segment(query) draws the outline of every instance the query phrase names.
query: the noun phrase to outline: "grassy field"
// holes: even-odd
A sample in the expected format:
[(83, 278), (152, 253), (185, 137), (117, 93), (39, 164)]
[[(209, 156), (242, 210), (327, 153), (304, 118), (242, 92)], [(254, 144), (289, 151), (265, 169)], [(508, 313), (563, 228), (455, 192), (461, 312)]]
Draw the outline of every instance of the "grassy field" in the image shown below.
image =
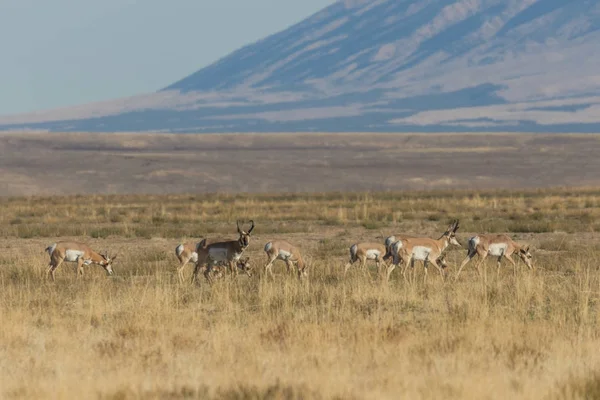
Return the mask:
[[(2, 246), (0, 257), (0, 398), (182, 399), (186, 398), (265, 399), (300, 398), (374, 398), (571, 399), (600, 397), (600, 234), (600, 188), (569, 190), (493, 191), (473, 193), (467, 191), (289, 195), (86, 196), (0, 199), (0, 234)], [(353, 268), (344, 280), (341, 275), (351, 243), (365, 240), (382, 242), (388, 234), (404, 232), (437, 237), (454, 217), (460, 219), (459, 239), (463, 245), (472, 233), (509, 232), (517, 241), (532, 244), (536, 270), (530, 273), (521, 261), (515, 270), (506, 264), (496, 279), (494, 260), (488, 261), (488, 273), (480, 279), (474, 271), (474, 263), (466, 267), (458, 281), (445, 281), (432, 272), (427, 283), (406, 284), (397, 269), (388, 286), (376, 279), (374, 265), (367, 272)], [(174, 248), (179, 242), (207, 237), (235, 237), (235, 219), (255, 219), (256, 226), (248, 253), (257, 269), (265, 266), (264, 243), (275, 238), (287, 239), (302, 248), (310, 270), (306, 285), (285, 272), (284, 263), (274, 265), (275, 280), (244, 276), (219, 281), (211, 287), (201, 280), (199, 286), (178, 283)], [(98, 250), (120, 253), (111, 278), (98, 266), (87, 267), (84, 278), (77, 281), (74, 266), (65, 263), (57, 270), (55, 283), (45, 280), (46, 246), (64, 238), (85, 241)], [(467, 251), (454, 247), (448, 254), (451, 276)]]

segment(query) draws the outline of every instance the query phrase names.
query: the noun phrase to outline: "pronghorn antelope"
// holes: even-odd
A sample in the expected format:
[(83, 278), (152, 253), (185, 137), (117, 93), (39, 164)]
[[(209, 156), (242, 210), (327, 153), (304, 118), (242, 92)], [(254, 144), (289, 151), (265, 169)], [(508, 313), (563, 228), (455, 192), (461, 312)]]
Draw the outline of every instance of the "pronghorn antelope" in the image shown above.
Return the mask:
[(268, 272), (273, 278), (272, 265), (275, 260), (283, 260), (286, 264), (288, 272), (292, 269), (295, 263), (297, 268), (298, 278), (301, 279), (308, 276), (306, 265), (299, 250), (288, 242), (283, 240), (275, 240), (266, 243), (264, 250), (267, 256), (268, 262), (265, 267), (265, 274)]
[[(228, 266), (221, 262), (214, 265), (209, 269), (205, 270), (204, 274), (208, 282), (211, 283), (216, 279), (219, 279), (225, 276), (225, 271)], [(238, 260), (236, 264), (237, 269), (248, 275), (250, 278), (252, 275), (252, 266), (250, 262), (250, 258), (246, 256), (246, 258)]]
[(462, 269), (476, 254), (481, 258), (476, 265), (477, 274), (481, 274), (479, 269), (488, 255), (497, 257), (497, 275), (499, 275), (501, 261), (504, 256), (513, 266), (516, 266), (515, 261), (510, 257), (515, 253), (522, 259), (529, 269), (533, 269), (532, 258), (528, 245), (524, 247), (515, 242), (508, 235), (499, 235), (489, 234), (487, 235), (478, 235), (470, 238), (468, 242), (469, 246), (466, 258), (462, 262), (455, 278), (457, 279)]
[(178, 259), (180, 264), (178, 270), (178, 275), (180, 282), (183, 282), (183, 272), (184, 268), (189, 261), (195, 264), (198, 260), (198, 255), (196, 251), (197, 243), (188, 242), (180, 244), (175, 248), (175, 253)]
[(385, 240), (386, 253), (383, 259), (386, 263), (388, 259), (396, 260), (395, 255), (397, 255), (403, 246), (402, 241), (408, 239), (423, 238), (421, 237), (412, 235), (404, 234), (394, 234), (396, 235), (388, 236)]
[(236, 263), (237, 271), (244, 273), (249, 277), (253, 276), (252, 275), (252, 271), (253, 267), (251, 263), (250, 264), (250, 259), (251, 258), (247, 257), (246, 258), (238, 260)]
[(379, 273), (381, 264), (384, 260), (384, 256), (386, 255), (386, 249), (385, 245), (378, 243), (358, 243), (352, 245), (349, 250), (350, 254), (349, 262), (345, 265), (344, 274), (345, 277), (349, 269), (355, 262), (360, 261), (360, 267), (364, 269), (366, 265), (366, 260), (374, 260), (378, 269)]
[(198, 255), (198, 259), (196, 263), (192, 277), (192, 282), (195, 282), (200, 269), (203, 269), (205, 277), (210, 276), (210, 271), (216, 263), (223, 262), (229, 265), (229, 270), (236, 276), (237, 273), (235, 264), (240, 258), (249, 245), (250, 237), (251, 233), (255, 226), (252, 220), (250, 222), (251, 226), (248, 231), (242, 230), (239, 225), (239, 221), (237, 221), (237, 230), (240, 237), (236, 240), (210, 242), (204, 239), (197, 245), (196, 251)]
[(109, 257), (107, 253), (103, 254), (97, 253), (85, 244), (76, 242), (59, 242), (48, 246), (45, 250), (50, 256), (50, 261), (48, 267), (48, 272), (54, 282), (55, 278), (54, 272), (64, 261), (71, 262), (77, 262), (77, 276), (83, 276), (83, 265), (96, 264), (102, 266), (110, 276), (113, 274), (112, 265), (117, 256)]
[(403, 274), (404, 278), (409, 264), (413, 271), (415, 261), (423, 261), (425, 273), (424, 282), (427, 279), (428, 265), (431, 260), (444, 278), (444, 270), (447, 266), (442, 256), (447, 247), (451, 244), (457, 246), (461, 246), (456, 237), (456, 232), (459, 227), (459, 222), (457, 219), (449, 226), (439, 239), (425, 238), (416, 237), (408, 238), (395, 242), (392, 246), (393, 262), (387, 267), (387, 280), (389, 280), (391, 273), (399, 263), (404, 262)]

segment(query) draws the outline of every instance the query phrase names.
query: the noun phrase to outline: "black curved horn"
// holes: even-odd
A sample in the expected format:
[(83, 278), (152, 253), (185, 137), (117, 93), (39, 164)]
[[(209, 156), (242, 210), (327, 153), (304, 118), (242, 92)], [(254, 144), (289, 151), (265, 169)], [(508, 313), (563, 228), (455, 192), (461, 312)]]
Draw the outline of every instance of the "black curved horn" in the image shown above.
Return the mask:
[(252, 220), (248, 221), (251, 223), (251, 226), (247, 233), (250, 234), (254, 228), (255, 226), (254, 221)]

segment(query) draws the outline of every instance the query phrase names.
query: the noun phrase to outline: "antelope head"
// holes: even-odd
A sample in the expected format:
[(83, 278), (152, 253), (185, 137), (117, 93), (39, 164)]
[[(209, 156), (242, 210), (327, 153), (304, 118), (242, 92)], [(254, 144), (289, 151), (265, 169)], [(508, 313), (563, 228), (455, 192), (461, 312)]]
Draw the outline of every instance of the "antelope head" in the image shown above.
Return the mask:
[(114, 257), (108, 257), (108, 252), (104, 251), (106, 252), (100, 254), (103, 259), (100, 264), (106, 271), (108, 275), (113, 275), (114, 273), (112, 268), (112, 264), (117, 257), (117, 255), (112, 256)]
[(239, 221), (236, 221), (238, 233), (239, 233), (239, 240), (240, 246), (244, 249), (248, 247), (249, 245), (250, 235), (255, 226), (253, 220), (250, 220), (251, 228), (247, 231), (245, 231), (240, 228)]
[(459, 226), (459, 220), (455, 220), (452, 224), (449, 225), (446, 231), (442, 236), (447, 238), (449, 243), (453, 245), (455, 245), (461, 247), (461, 245), (458, 241), (456, 237), (456, 231), (458, 230)]
[(518, 254), (519, 256), (528, 267), (528, 268), (533, 269), (532, 260), (533, 258), (531, 253), (530, 252), (530, 247), (528, 244), (526, 247), (522, 248), (519, 249)]

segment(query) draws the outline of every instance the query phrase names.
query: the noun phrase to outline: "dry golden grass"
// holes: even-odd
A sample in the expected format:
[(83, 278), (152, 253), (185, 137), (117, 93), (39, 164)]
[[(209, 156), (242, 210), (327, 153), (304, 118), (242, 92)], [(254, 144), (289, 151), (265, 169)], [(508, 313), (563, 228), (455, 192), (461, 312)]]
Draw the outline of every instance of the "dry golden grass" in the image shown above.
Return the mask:
[[(315, 398), (471, 398), (475, 399), (600, 398), (599, 310), (600, 284), (599, 189), (570, 190), (363, 194), (60, 197), (2, 199), (0, 271), (0, 398), (46, 398), (155, 399), (212, 398), (246, 399)], [(373, 266), (367, 274), (353, 268), (345, 280), (340, 277), (350, 244), (359, 240), (383, 241), (386, 234), (405, 232), (435, 236), (455, 217), (462, 219), (458, 237), (463, 242), (474, 232), (513, 232), (515, 239), (532, 243), (537, 269), (530, 273), (521, 262), (516, 269), (505, 265), (498, 280), (491, 260), (485, 280), (478, 277), (470, 264), (457, 282), (443, 282), (437, 274), (430, 274), (429, 282), (407, 285), (396, 272), (387, 286), (377, 281)], [(208, 236), (235, 237), (235, 218), (254, 219), (257, 224), (248, 254), (258, 268), (267, 261), (262, 249), (266, 241), (280, 236), (300, 246), (310, 267), (310, 279), (305, 285), (285, 273), (284, 263), (275, 264), (275, 280), (244, 277), (220, 281), (211, 288), (202, 281), (199, 286), (178, 284), (174, 248), (179, 241)], [(44, 275), (48, 257), (42, 250), (50, 243), (67, 237), (88, 242), (95, 248), (121, 252), (114, 277), (108, 278), (100, 267), (87, 267), (84, 278), (77, 281), (73, 266), (64, 263), (58, 270), (56, 283), (47, 282)], [(452, 274), (465, 254), (464, 249), (453, 249), (448, 256)]]

